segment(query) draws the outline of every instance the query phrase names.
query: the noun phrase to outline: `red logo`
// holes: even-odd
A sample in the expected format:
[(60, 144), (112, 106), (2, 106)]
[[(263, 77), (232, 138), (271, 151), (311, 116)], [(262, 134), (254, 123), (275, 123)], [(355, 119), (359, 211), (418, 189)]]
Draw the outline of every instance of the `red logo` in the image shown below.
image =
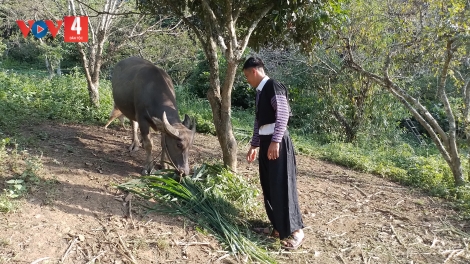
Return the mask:
[(64, 18), (64, 41), (67, 42), (88, 42), (88, 17), (86, 16), (67, 16), (65, 17)]
[[(88, 16), (65, 16), (64, 19), (64, 42), (88, 42)], [(28, 26), (23, 20), (16, 20), (17, 23), (24, 37), (26, 38), (30, 32), (37, 38), (41, 38), (45, 36), (49, 31), (54, 38), (59, 31), (62, 25), (62, 20), (55, 21), (55, 23), (51, 20), (41, 20), (37, 21), (31, 20), (28, 21)]]
[(35, 37), (40, 38), (44, 37), (47, 33), (49, 31), (54, 38), (57, 34), (59, 30), (62, 25), (62, 20), (60, 20), (56, 21), (57, 26), (55, 26), (54, 22), (50, 20), (42, 21), (43, 20), (39, 21), (29, 20), (28, 22), (28, 26), (24, 21), (20, 20), (16, 21), (25, 39), (27, 37), (30, 31), (32, 31), (32, 33)]

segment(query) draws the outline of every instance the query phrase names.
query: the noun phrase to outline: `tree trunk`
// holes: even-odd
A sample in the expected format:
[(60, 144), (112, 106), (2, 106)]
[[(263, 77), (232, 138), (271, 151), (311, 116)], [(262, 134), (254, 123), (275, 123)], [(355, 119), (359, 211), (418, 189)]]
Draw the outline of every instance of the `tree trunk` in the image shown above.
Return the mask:
[(450, 156), (451, 157), (450, 161), (447, 161), (448, 164), (453, 174), (455, 183), (456, 186), (460, 186), (465, 185), (465, 181), (464, 174), (462, 169), (460, 157), (459, 158), (458, 152), (454, 151), (451, 151)]
[(90, 101), (94, 107), (99, 107), (99, 99), (100, 99), (98, 87), (99, 87), (99, 81), (95, 82), (89, 82), (87, 86), (88, 88), (89, 95)]
[(208, 46), (206, 49), (206, 53), (210, 66), (210, 87), (207, 95), (211, 106), (213, 116), (213, 120), (217, 136), (222, 149), (224, 165), (229, 167), (236, 172), (237, 164), (237, 142), (232, 131), (231, 114), (231, 91), (236, 71), (236, 63), (229, 61), (226, 76), (223, 87), (220, 86), (220, 74), (217, 53), (217, 47), (215, 42), (211, 37), (208, 41)]

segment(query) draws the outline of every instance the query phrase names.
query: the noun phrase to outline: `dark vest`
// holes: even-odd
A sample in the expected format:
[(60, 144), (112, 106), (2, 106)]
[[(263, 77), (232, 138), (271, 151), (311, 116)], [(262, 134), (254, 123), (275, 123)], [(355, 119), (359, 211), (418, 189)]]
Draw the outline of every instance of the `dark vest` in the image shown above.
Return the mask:
[(275, 111), (272, 106), (271, 99), (276, 95), (285, 95), (286, 97), (289, 109), (289, 116), (292, 116), (291, 110), (288, 99), (288, 95), (287, 88), (283, 84), (276, 81), (270, 78), (265, 84), (259, 96), (258, 102), (256, 106), (256, 117), (258, 121), (258, 127), (268, 124), (275, 123), (276, 119)]

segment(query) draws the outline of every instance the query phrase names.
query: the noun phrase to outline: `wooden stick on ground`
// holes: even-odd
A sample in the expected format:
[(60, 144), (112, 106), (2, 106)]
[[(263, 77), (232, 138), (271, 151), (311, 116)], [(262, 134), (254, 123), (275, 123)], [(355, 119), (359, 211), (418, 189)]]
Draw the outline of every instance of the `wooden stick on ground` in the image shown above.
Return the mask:
[(78, 235), (70, 244), (68, 248), (64, 254), (61, 259), (61, 262), (65, 262), (64, 261), (71, 250), (73, 246), (78, 240)]

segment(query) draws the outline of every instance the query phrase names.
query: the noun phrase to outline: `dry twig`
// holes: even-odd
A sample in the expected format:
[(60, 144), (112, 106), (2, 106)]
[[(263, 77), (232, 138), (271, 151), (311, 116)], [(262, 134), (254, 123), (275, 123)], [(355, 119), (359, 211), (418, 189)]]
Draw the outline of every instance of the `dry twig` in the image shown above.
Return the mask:
[(215, 261), (218, 262), (230, 256), (229, 254), (226, 254), (222, 256)]
[(118, 233), (115, 234), (117, 234), (122, 247), (123, 247), (124, 251), (128, 254), (128, 256), (132, 262), (132, 263), (137, 264), (137, 262), (132, 254), (123, 241), (121, 237)]
[(352, 186), (361, 193), (364, 197), (368, 197), (368, 195), (358, 187), (355, 185)]
[(327, 225), (341, 218), (346, 217), (351, 217), (355, 218), (357, 216), (351, 215), (341, 215), (343, 216), (339, 216), (333, 219), (326, 223)]
[(367, 198), (371, 198), (371, 197), (382, 193), (385, 191), (379, 191), (375, 193), (367, 196)]
[(100, 252), (97, 256), (93, 257), (89, 262), (88, 260), (87, 264), (95, 263), (93, 262), (102, 255), (106, 253), (106, 251), (104, 251)]
[(64, 254), (61, 259), (61, 262), (65, 262), (64, 261), (71, 250), (73, 246), (78, 241), (78, 237), (74, 237), (76, 238), (72, 241)]
[(345, 260), (343, 259), (341, 255), (337, 255), (337, 259), (338, 259), (344, 264), (346, 264)]
[(445, 263), (450, 260), (454, 257), (456, 257), (460, 255), (464, 252), (464, 249), (459, 249), (455, 250), (447, 250), (442, 253), (445, 254), (450, 252), (449, 256), (448, 256), (444, 262)]
[(399, 215), (389, 210), (382, 209), (375, 207), (374, 208), (375, 210), (383, 213), (389, 214), (393, 216), (398, 219), (409, 221), (410, 221), (410, 219), (404, 216)]
[(271, 254), (275, 254), (279, 255), (286, 254), (307, 254), (311, 252), (309, 251), (290, 251), (282, 250), (280, 251), (272, 252), (268, 252)]
[(179, 246), (184, 246), (199, 245), (210, 245), (210, 243), (208, 242), (179, 242), (177, 240), (175, 244)]
[(45, 257), (38, 259), (32, 262), (31, 264), (36, 264), (40, 263), (40, 262), (51, 258), (49, 257)]
[(400, 244), (405, 247), (405, 244), (403, 243), (398, 235), (395, 230), (392, 224), (390, 224), (391, 229), (393, 233), (397, 239), (397, 240), (399, 243)]

